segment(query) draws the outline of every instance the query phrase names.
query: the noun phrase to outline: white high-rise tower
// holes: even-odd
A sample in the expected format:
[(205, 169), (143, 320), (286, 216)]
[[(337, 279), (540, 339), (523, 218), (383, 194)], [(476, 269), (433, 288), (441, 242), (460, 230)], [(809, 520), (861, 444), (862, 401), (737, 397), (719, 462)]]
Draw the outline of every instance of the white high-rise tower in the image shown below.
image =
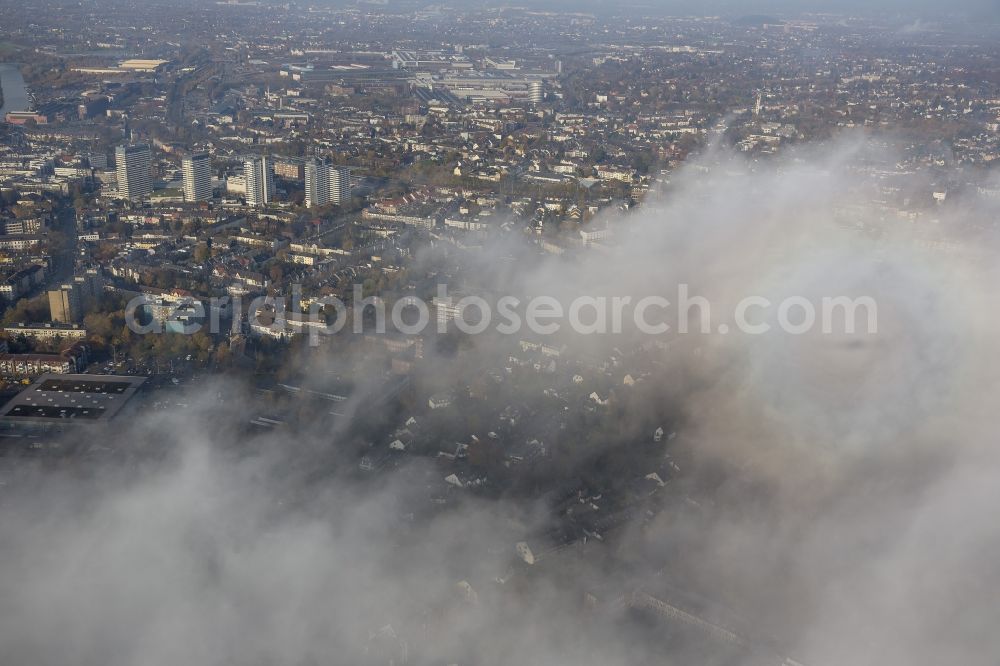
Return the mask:
[(274, 183), (273, 166), (269, 157), (256, 157), (245, 160), (244, 165), (244, 174), (246, 185), (246, 203), (251, 206), (263, 206), (273, 201), (275, 189)]
[(183, 158), (182, 163), (184, 197), (185, 201), (192, 202), (207, 200), (212, 197), (211, 163), (211, 159), (208, 153), (196, 153)]
[(323, 206), (331, 203), (341, 205), (349, 201), (351, 196), (350, 175), (349, 167), (331, 165), (314, 158), (305, 163), (305, 206), (310, 207)]
[(147, 143), (129, 146), (118, 146), (115, 151), (119, 198), (131, 200), (140, 200), (150, 196), (152, 192), (151, 163), (151, 152)]
[(529, 102), (533, 105), (537, 105), (542, 103), (544, 99), (544, 89), (543, 82), (539, 80), (530, 81), (528, 88), (528, 96)]

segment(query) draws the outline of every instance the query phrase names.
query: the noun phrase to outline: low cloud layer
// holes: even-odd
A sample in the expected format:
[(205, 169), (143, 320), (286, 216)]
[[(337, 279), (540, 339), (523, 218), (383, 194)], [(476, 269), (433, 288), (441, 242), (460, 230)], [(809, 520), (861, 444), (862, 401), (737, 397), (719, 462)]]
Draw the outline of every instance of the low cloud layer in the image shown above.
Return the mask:
[[(892, 157), (866, 141), (810, 147), (779, 163), (755, 165), (715, 152), (672, 176), (672, 182), (652, 203), (608, 221), (618, 245), (579, 257), (542, 259), (521, 242), (484, 249), (489, 288), (557, 296), (674, 294), (679, 282), (707, 299), (720, 323), (745, 296), (871, 296), (878, 302), (878, 334), (666, 335), (657, 343), (638, 333), (582, 339), (565, 332), (555, 337), (597, 360), (644, 346), (658, 359), (630, 413), (623, 410), (612, 454), (627, 457), (650, 433), (630, 434), (641, 423), (676, 420), (677, 437), (660, 445), (680, 469), (667, 483), (657, 514), (638, 517), (605, 543), (577, 544), (530, 567), (518, 561), (513, 548), (548, 522), (546, 501), (452, 493), (447, 511), (425, 511), (429, 489), (445, 486), (433, 460), (417, 460), (374, 481), (357, 479), (345, 426), (244, 437), (241, 390), (221, 380), (192, 398), (182, 415), (143, 415), (102, 440), (119, 453), (109, 464), (78, 460), (10, 463), (0, 495), (0, 661), (39, 664), (540, 664), (751, 663), (741, 654), (666, 620), (626, 611), (624, 600), (637, 589), (659, 598), (686, 598), (758, 643), (806, 664), (993, 664), (1000, 644), (991, 626), (1000, 615), (1000, 530), (990, 514), (1000, 501), (994, 415), (998, 381), (993, 226), (1000, 203), (969, 178), (943, 206), (927, 202), (916, 219), (903, 219), (872, 199), (929, 197), (936, 184), (917, 175), (896, 180), (878, 174)], [(477, 372), (465, 358), (440, 358), (417, 386), (461, 385)], [(494, 336), (470, 344), (495, 345)]]

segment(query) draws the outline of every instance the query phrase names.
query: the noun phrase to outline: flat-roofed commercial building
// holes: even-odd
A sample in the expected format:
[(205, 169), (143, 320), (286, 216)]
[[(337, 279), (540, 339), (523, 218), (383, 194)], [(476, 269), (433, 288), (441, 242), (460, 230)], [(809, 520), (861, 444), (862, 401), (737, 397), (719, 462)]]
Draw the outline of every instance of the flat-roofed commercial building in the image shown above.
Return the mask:
[(162, 68), (169, 61), (156, 59), (128, 59), (123, 61), (119, 64), (119, 68), (123, 70), (142, 72), (155, 72)]
[(33, 425), (92, 424), (105, 422), (119, 415), (145, 382), (145, 377), (75, 374), (44, 374), (0, 409), (0, 422), (10, 425), (18, 424)]

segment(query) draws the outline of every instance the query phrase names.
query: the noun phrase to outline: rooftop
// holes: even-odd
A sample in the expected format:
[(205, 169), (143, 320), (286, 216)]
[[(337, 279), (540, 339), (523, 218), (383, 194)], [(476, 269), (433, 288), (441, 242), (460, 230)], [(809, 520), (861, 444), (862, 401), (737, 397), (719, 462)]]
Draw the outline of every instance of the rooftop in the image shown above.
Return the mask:
[(17, 423), (51, 424), (62, 421), (71, 420), (84, 423), (107, 421), (114, 417), (134, 395), (145, 381), (145, 377), (76, 374), (59, 374), (49, 373), (39, 377), (35, 382), (21, 392), (0, 409), (0, 421), (8, 424)]

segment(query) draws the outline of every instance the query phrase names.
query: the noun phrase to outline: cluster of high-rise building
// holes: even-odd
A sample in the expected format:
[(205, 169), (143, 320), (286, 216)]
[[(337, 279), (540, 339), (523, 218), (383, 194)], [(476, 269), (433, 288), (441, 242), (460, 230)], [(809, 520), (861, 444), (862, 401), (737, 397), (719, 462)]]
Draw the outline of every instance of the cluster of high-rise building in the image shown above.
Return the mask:
[[(248, 206), (259, 207), (266, 206), (275, 200), (275, 174), (288, 177), (288, 166), (294, 166), (305, 182), (305, 205), (309, 208), (331, 204), (342, 205), (351, 199), (350, 167), (331, 164), (326, 160), (314, 157), (294, 164), (284, 162), (276, 164), (270, 156), (254, 156), (243, 159), (243, 178), (245, 185), (245, 201)], [(152, 195), (151, 152), (147, 144), (120, 146), (116, 149), (116, 164), (118, 184), (118, 198), (131, 201), (140, 201)], [(182, 158), (183, 197), (186, 202), (208, 201), (213, 197), (212, 157), (206, 152), (196, 152)], [(279, 173), (279, 166), (285, 170)]]
[[(116, 161), (116, 172), (118, 184), (118, 198), (131, 201), (140, 201), (151, 196), (153, 189), (151, 170), (152, 162), (150, 146), (146, 144), (118, 146), (115, 151)], [(196, 153), (183, 158), (182, 162), (184, 201), (194, 202), (211, 199), (213, 193), (210, 155), (206, 153)]]

